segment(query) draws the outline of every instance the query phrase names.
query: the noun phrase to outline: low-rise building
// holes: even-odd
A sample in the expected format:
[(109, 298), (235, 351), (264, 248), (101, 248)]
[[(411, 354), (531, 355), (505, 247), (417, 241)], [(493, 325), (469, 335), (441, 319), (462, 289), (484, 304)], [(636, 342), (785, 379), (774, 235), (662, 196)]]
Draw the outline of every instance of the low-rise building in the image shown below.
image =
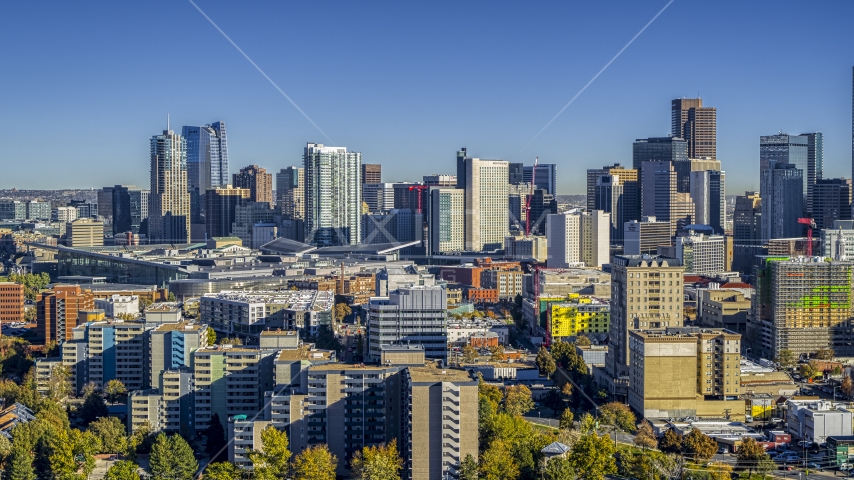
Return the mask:
[(852, 412), (842, 405), (826, 401), (811, 401), (789, 400), (786, 403), (786, 415), (788, 431), (792, 436), (802, 440), (822, 444), (826, 442), (827, 437), (844, 437), (854, 435), (852, 428)]
[(139, 315), (139, 297), (135, 295), (111, 295), (110, 297), (102, 299), (100, 298), (94, 298), (95, 308), (104, 310), (106, 318), (131, 317), (135, 318)]
[(746, 334), (747, 317), (751, 307), (751, 300), (745, 297), (743, 293), (735, 290), (719, 289), (701, 289), (699, 293), (697, 313), (697, 319), (701, 324), (714, 328), (724, 328), (742, 334)]
[(550, 341), (563, 340), (570, 340), (580, 335), (588, 334), (607, 333), (609, 328), (610, 320), (610, 304), (597, 298), (581, 296), (577, 294), (571, 294), (566, 302), (549, 304), (547, 312), (547, 331)]

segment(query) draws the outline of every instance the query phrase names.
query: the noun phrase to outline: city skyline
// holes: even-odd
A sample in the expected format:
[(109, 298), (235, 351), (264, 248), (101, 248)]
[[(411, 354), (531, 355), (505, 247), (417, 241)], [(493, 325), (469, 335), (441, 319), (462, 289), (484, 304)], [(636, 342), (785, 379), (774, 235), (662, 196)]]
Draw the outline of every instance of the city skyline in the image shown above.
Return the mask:
[[(759, 188), (759, 135), (823, 131), (825, 138), (825, 178), (851, 176), (849, 163), (851, 81), (844, 20), (854, 8), (842, 3), (800, 13), (797, 45), (790, 45), (791, 32), (776, 31), (774, 17), (786, 15), (785, 5), (769, 11), (753, 5), (733, 19), (726, 4), (702, 5), (675, 2), (541, 135), (526, 148), (526, 143), (663, 5), (624, 3), (612, 14), (609, 6), (544, 5), (524, 8), (500, 3), (488, 12), (473, 6), (360, 8), (344, 4), (324, 11), (325, 21), (334, 24), (358, 20), (367, 26), (343, 44), (340, 36), (322, 40), (309, 35), (311, 26), (293, 23), (292, 29), (267, 28), (270, 23), (313, 13), (312, 6), (232, 7), (203, 3), (198, 5), (337, 142), (363, 153), (366, 163), (382, 163), (386, 181), (410, 180), (430, 173), (453, 173), (453, 152), (463, 145), (475, 156), (530, 164), (535, 156), (558, 167), (558, 194), (584, 193), (583, 170), (615, 162), (629, 164), (633, 140), (665, 135), (672, 129), (668, 110), (673, 99), (699, 96), (718, 112), (718, 157), (731, 180), (730, 193)], [(14, 20), (2, 34), (28, 46), (7, 53), (7, 65), (23, 73), (3, 80), (5, 116), (0, 121), (0, 131), (9, 136), (7, 156), (45, 171), (38, 186), (24, 170), (7, 172), (0, 188), (86, 188), (117, 184), (145, 184), (148, 166), (144, 132), (161, 130), (163, 114), (172, 113), (173, 125), (202, 125), (220, 119), (229, 124), (230, 175), (241, 165), (257, 164), (272, 172), (297, 163), (306, 142), (323, 142), (323, 135), (285, 101), (189, 3), (174, 7), (174, 15), (152, 28), (140, 28), (157, 9), (112, 5), (85, 16), (62, 5), (36, 15), (33, 5), (15, 5), (7, 17)], [(672, 29), (685, 19), (698, 17), (728, 32), (726, 38), (693, 38), (692, 53), (661, 66)], [(292, 67), (309, 55), (352, 70), (345, 80), (307, 81)], [(214, 60), (183, 55), (168, 57), (146, 54), (176, 43), (219, 50)], [(803, 68), (782, 76), (775, 74), (779, 47), (804, 60)], [(438, 34), (456, 26), (457, 17), (476, 19), (467, 24), (472, 40), (457, 44)], [(62, 124), (53, 142), (31, 142), (37, 122)], [(83, 146), (84, 132), (101, 131), (111, 140), (93, 150)], [(69, 39), (57, 48), (35, 39), (48, 28)], [(183, 69), (179, 76), (150, 72), (153, 61)], [(201, 62), (219, 72), (217, 83), (200, 73)], [(102, 31), (81, 33), (90, 21), (106, 26)], [(186, 95), (185, 83), (194, 82), (197, 94)], [(92, 43), (111, 39), (114, 45), (91, 48)], [(620, 117), (600, 115), (619, 106)], [(492, 29), (506, 30), (506, 38), (496, 39)], [(128, 49), (122, 58), (111, 54), (113, 48)], [(36, 106), (26, 99), (38, 96), (44, 100)], [(390, 36), (400, 39), (398, 46), (387, 45)], [(407, 161), (401, 161), (397, 150), (407, 150)], [(369, 33), (376, 21), (385, 28)], [(74, 75), (60, 75), (74, 67)]]

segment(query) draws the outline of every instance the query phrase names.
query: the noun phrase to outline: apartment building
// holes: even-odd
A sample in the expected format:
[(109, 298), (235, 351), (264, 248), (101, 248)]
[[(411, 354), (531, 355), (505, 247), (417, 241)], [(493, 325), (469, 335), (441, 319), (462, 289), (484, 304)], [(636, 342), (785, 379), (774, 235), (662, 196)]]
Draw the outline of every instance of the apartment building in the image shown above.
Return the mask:
[(547, 308), (547, 331), (550, 341), (560, 340), (569, 341), (580, 335), (598, 333), (604, 334), (608, 333), (610, 322), (610, 304), (594, 297), (581, 296), (577, 294), (570, 294), (566, 302), (558, 303), (550, 303)]
[(207, 331), (208, 326), (187, 322), (168, 323), (157, 326), (149, 332), (148, 345), (148, 385), (163, 391), (163, 380), (162, 375), (166, 372), (181, 367), (188, 367), (192, 365), (192, 355), (196, 350), (208, 346)]
[(102, 321), (83, 324), (73, 329), (73, 338), (63, 344), (61, 352), (62, 363), (68, 367), (71, 373), (70, 383), (74, 392), (82, 392), (84, 386), (91, 383), (97, 388), (102, 388), (111, 380), (116, 379), (122, 382), (129, 391), (148, 388), (148, 353), (145, 339), (146, 327), (144, 323), (138, 322), (111, 321), (107, 322)]
[(399, 344), (414, 344), (424, 346), (426, 358), (437, 359), (447, 359), (447, 302), (446, 291), (442, 286), (416, 286), (402, 287), (385, 297), (373, 297), (368, 306), (368, 334), (369, 354), (372, 359), (379, 360), (382, 345)]
[(751, 308), (751, 298), (746, 298), (743, 292), (727, 289), (703, 289), (698, 292), (698, 302), (697, 321), (704, 325), (715, 328), (723, 328), (743, 335), (746, 331), (747, 318)]
[(40, 338), (46, 343), (55, 341), (60, 343), (73, 338), (72, 331), (78, 324), (78, 315), (80, 311), (94, 309), (94, 296), (91, 291), (83, 290), (79, 285), (57, 285), (51, 290), (38, 293), (36, 297), (37, 319), (37, 330)]
[(24, 306), (25, 298), (23, 285), (11, 282), (0, 282), (0, 324), (16, 322), (20, 322), (24, 320)]

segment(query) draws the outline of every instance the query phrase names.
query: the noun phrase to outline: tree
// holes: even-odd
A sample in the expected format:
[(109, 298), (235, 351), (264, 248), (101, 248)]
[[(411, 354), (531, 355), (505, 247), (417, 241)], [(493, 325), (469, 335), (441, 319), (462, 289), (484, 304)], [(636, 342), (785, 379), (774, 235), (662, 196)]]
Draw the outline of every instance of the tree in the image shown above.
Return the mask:
[(207, 327), (205, 335), (206, 335), (207, 344), (210, 345), (215, 345), (216, 343), (217, 338), (216, 333), (214, 329), (210, 327)]
[(841, 390), (843, 394), (849, 397), (854, 396), (854, 381), (852, 381), (851, 377), (846, 375), (841, 384)]
[(561, 392), (568, 400), (570, 396), (571, 397), (573, 391), (573, 387), (571, 383), (570, 382), (566, 382), (561, 388)]
[(500, 362), (504, 360), (504, 347), (499, 345), (489, 347), (490, 355), (490, 361), (495, 362)]
[(211, 462), (217, 461), (227, 455), (226, 444), (226, 433), (223, 427), (218, 413), (214, 413), (211, 418), (209, 425), (205, 432), (206, 439), (205, 450), (211, 458)]
[(45, 289), (50, 282), (50, 276), (45, 272), (38, 274), (27, 273), (25, 274), (11, 274), (6, 277), (0, 277), (0, 281), (5, 281), (12, 282), (24, 285), (25, 297), (30, 300), (35, 300), (37, 294)]
[(664, 452), (677, 454), (681, 453), (682, 447), (682, 437), (672, 429), (668, 429), (664, 434), (660, 442), (659, 447)]
[(591, 340), (585, 335), (578, 335), (576, 338), (575, 344), (578, 346), (590, 346), (591, 344)]
[(352, 314), (352, 310), (345, 302), (335, 303), (334, 310), (334, 316), (336, 322), (343, 322), (346, 317)]
[(499, 405), (503, 398), (503, 395), (501, 391), (497, 386), (486, 383), (479, 375), (479, 385), (478, 392), (480, 398), (485, 398), (491, 405), (494, 412), (498, 410)]
[(568, 458), (562, 457), (556, 457), (554, 458), (548, 459), (542, 473), (545, 480), (568, 480), (576, 478), (576, 475)]
[(572, 412), (568, 407), (562, 412), (559, 424), (559, 429), (567, 429), (572, 428), (573, 424), (574, 416)]
[(809, 363), (801, 364), (800, 367), (800, 371), (801, 375), (805, 378), (812, 378), (819, 374), (818, 365), (815, 360), (811, 360)]
[(140, 480), (140, 476), (138, 471), (139, 467), (137, 464), (131, 461), (121, 460), (112, 465), (105, 475), (105, 480)]
[(556, 340), (551, 344), (550, 352), (555, 361), (558, 366), (566, 367), (571, 356), (575, 355), (574, 345), (560, 340)]
[(785, 368), (794, 365), (796, 361), (795, 355), (793, 351), (786, 349), (779, 351), (777, 356), (774, 360), (781, 366)]
[(152, 447), (149, 459), (149, 468), (153, 480), (192, 480), (198, 468), (198, 464), (189, 445), (181, 436), (176, 434), (168, 436), (164, 433), (159, 433), (156, 438)]
[(683, 441), (683, 448), (686, 456), (688, 456), (696, 462), (709, 460), (714, 456), (717, 451), (717, 443), (713, 439), (702, 433), (699, 429), (693, 428), (690, 433), (684, 436)]
[(69, 381), (70, 375), (69, 367), (61, 364), (53, 366), (48, 382), (48, 388), (47, 397), (53, 400), (58, 401), (65, 399), (71, 394), (71, 386)]
[(101, 417), (108, 415), (108, 409), (103, 397), (97, 393), (93, 392), (86, 396), (83, 405), (80, 407), (79, 412), (82, 419), (85, 423), (90, 423)]
[(154, 304), (153, 300), (147, 297), (140, 297), (139, 300), (138, 305), (139, 303), (139, 309), (140, 313), (144, 313), (148, 306), (150, 306), (153, 302)]
[(652, 427), (649, 422), (643, 420), (636, 430), (634, 441), (635, 445), (645, 448), (652, 449), (656, 448), (657, 444), (657, 440), (654, 434)]
[(170, 302), (176, 302), (176, 297), (174, 293), (173, 292), (169, 292), (167, 297), (167, 301)]
[(238, 346), (242, 345), (242, 341), (240, 338), (236, 337), (224, 337), (219, 340), (219, 344), (222, 345), (227, 345)]
[(9, 480), (36, 480), (36, 475), (33, 468), (33, 458), (25, 446), (21, 445), (13, 447), (10, 460), (7, 462), (4, 477)]
[(532, 397), (532, 392), (524, 385), (518, 385), (510, 386), (505, 389), (504, 402), (504, 411), (510, 415), (515, 416), (520, 416), (534, 408), (534, 403)]
[(481, 457), (480, 474), (480, 478), (484, 480), (494, 480), (515, 479), (519, 477), (519, 467), (514, 460), (508, 443), (500, 439), (492, 442)]
[(209, 464), (204, 470), (203, 475), (204, 480), (238, 480), (242, 478), (242, 472), (237, 466), (229, 462), (217, 462)]
[(569, 462), (579, 478), (587, 480), (602, 480), (606, 474), (616, 473), (616, 466), (614, 458), (615, 449), (613, 443), (609, 437), (605, 435), (600, 436), (594, 432), (581, 436), (568, 455)]
[(469, 345), (465, 345), (462, 350), (462, 357), (463, 363), (471, 364), (476, 362), (479, 358), (479, 354), (473, 346)]
[(471, 454), (467, 454), (463, 460), (460, 465), (459, 474), (459, 480), (479, 480), (478, 471), (479, 467), (477, 463), (474, 459)]
[(541, 346), (537, 354), (536, 363), (541, 374), (545, 374), (548, 378), (553, 374), (556, 369), (556, 364), (553, 357), (551, 355), (545, 348)]
[(260, 451), (256, 450), (251, 450), (247, 455), (253, 466), (255, 478), (259, 480), (272, 480), (283, 478), (288, 472), (288, 462), (292, 453), (288, 450), (289, 445), (289, 441), (286, 433), (277, 429), (270, 424), (261, 432), (261, 440), (262, 448)]
[(103, 417), (89, 424), (89, 430), (98, 438), (100, 445), (100, 453), (114, 453), (118, 454), (123, 453), (127, 450), (127, 439), (124, 425), (117, 417)]
[(582, 434), (587, 434), (593, 432), (597, 429), (597, 420), (587, 412), (580, 418), (579, 425), (579, 432)]
[(766, 452), (764, 446), (760, 444), (753, 438), (749, 437), (744, 437), (738, 449), (737, 456), (737, 465), (741, 468), (745, 468), (751, 473), (758, 470), (757, 469), (764, 459), (770, 460), (770, 458)]
[(328, 447), (324, 444), (319, 444), (306, 449), (299, 453), (291, 464), (292, 475), (294, 480), (335, 480), (336, 476), (337, 457), (329, 452)]
[(148, 454), (150, 451), (157, 436), (152, 431), (151, 425), (146, 420), (138, 427), (129, 438), (128, 443), (128, 452), (132, 457), (136, 454)]
[(364, 447), (361, 451), (357, 451), (354, 455), (351, 461), (351, 467), (355, 478), (359, 480), (400, 480), (400, 471), (403, 463), (398, 453), (396, 439), (394, 439), (386, 445)]
[(104, 387), (104, 391), (111, 404), (112, 403), (115, 403), (116, 400), (127, 393), (127, 390), (124, 384), (120, 380), (116, 379), (110, 379)]
[(617, 402), (611, 402), (599, 407), (599, 419), (602, 424), (609, 425), (627, 432), (633, 431), (636, 423), (635, 416), (627, 405)]
[(834, 357), (834, 351), (829, 348), (822, 348), (815, 352), (814, 357), (819, 360), (832, 360)]

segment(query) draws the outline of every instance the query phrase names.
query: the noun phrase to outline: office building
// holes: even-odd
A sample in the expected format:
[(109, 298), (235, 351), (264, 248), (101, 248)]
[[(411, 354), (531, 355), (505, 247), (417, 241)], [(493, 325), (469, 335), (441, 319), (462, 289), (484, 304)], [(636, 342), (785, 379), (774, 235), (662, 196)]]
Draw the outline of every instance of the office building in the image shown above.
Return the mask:
[[(465, 181), (465, 250), (470, 251), (485, 251), (499, 249), (503, 246), (504, 237), (507, 232), (508, 210), (508, 182), (508, 162), (499, 160), (486, 160), (465, 156), (463, 160), (463, 174), (458, 176), (458, 185), (461, 180)], [(460, 165), (458, 156), (458, 169)]]
[(428, 230), (430, 235), (429, 242), (432, 255), (446, 252), (457, 252), (465, 250), (465, 190), (457, 188), (445, 187), (429, 189), (430, 199), (429, 226)]
[(26, 203), (26, 218), (32, 220), (50, 220), (52, 211), (50, 202), (31, 200)]
[(675, 236), (677, 231), (685, 226), (692, 224), (695, 212), (695, 208), (689, 193), (678, 193), (676, 188), (677, 180), (677, 175), (673, 166), (675, 162), (665, 161), (645, 161), (642, 163), (641, 178), (642, 216), (654, 216), (660, 221), (670, 221), (670, 236)]
[(361, 229), (363, 237), (361, 243), (366, 244), (403, 243), (423, 240), (422, 216), (408, 209), (392, 209), (386, 212), (374, 213), (367, 213), (362, 215), (362, 225)]
[(116, 185), (112, 189), (112, 217), (113, 235), (128, 232), (136, 234), (145, 233), (143, 230), (143, 222), (148, 219), (149, 197), (150, 191), (133, 186)]
[(149, 331), (147, 342), (148, 351), (146, 352), (149, 364), (149, 378), (145, 378), (148, 385), (165, 393), (164, 384), (164, 378), (165, 372), (182, 367), (188, 367), (192, 366), (193, 353), (197, 350), (208, 346), (207, 329), (206, 325), (187, 322), (161, 324)]
[(279, 237), (278, 226), (276, 223), (265, 223), (257, 223), (252, 226), (251, 239), (252, 244), (248, 246), (254, 250), (260, 250), (262, 246), (274, 240)]
[(76, 207), (68, 206), (61, 206), (53, 209), (52, 214), (52, 221), (60, 223), (68, 223), (77, 219), (78, 217), (78, 211)]
[(430, 187), (455, 187), (457, 183), (457, 178), (453, 175), (434, 174), (430, 175), (423, 175), (423, 185)]
[(547, 251), (548, 242), (547, 238), (542, 236), (530, 236), (526, 237), (519, 232), (515, 235), (509, 235), (505, 237), (505, 257), (512, 260), (525, 261), (531, 261), (532, 259), (539, 263), (545, 263), (548, 259), (548, 249)]
[(361, 184), (377, 184), (382, 183), (381, 164), (361, 164)]
[(54, 342), (62, 343), (73, 338), (72, 329), (78, 325), (78, 312), (94, 309), (94, 296), (91, 291), (81, 289), (78, 285), (56, 285), (53, 289), (38, 293), (36, 297), (37, 319), (37, 328), (39, 339), (43, 338), (45, 343)]
[(725, 183), (725, 173), (720, 171), (708, 170), (690, 172), (690, 195), (695, 208), (693, 220), (695, 224), (706, 225), (712, 227), (715, 233), (722, 235), (725, 229), (726, 206)]
[(852, 188), (852, 179), (840, 178), (832, 179), (819, 179), (813, 186), (810, 210), (817, 229), (827, 229), (832, 227), (836, 220), (851, 220)]
[(807, 183), (807, 197), (806, 206), (807, 212), (812, 212), (813, 189), (815, 184), (824, 178), (823, 165), (823, 135), (820, 131), (816, 133), (809, 133), (800, 135), (807, 138), (807, 171), (805, 172)]
[(530, 194), (530, 185), (526, 184), (508, 184), (508, 214), (509, 226), (511, 230), (515, 230), (520, 232), (524, 232), (527, 215), (526, 209), (527, 199)]
[(234, 208), (234, 221), (231, 227), (231, 235), (240, 238), (244, 246), (250, 247), (255, 244), (253, 235), (254, 231), (254, 226), (260, 223), (267, 224), (274, 223), (276, 219), (276, 212), (268, 202), (257, 202), (251, 201), (251, 192), (250, 194), (250, 201), (243, 200), (238, 202)]
[(580, 212), (576, 210), (547, 216), (547, 249), (548, 255), (547, 266), (551, 268), (565, 268), (582, 265), (598, 268), (605, 264), (609, 263), (610, 247), (610, 214), (596, 210), (589, 212)]
[(372, 213), (377, 213), (390, 210), (395, 208), (395, 193), (394, 184), (390, 183), (362, 183), (362, 201), (368, 206), (368, 210)]
[(92, 247), (104, 245), (104, 223), (90, 218), (79, 218), (68, 223), (66, 227), (66, 244), (70, 247)]
[(225, 187), (229, 182), (229, 174), (227, 140), (226, 129), (223, 121), (201, 126), (183, 126), (181, 135), (187, 141), (187, 185), (190, 196), (192, 223), (197, 224), (203, 223), (202, 214), (205, 205), (204, 196), (207, 190)]
[(702, 289), (698, 291), (697, 307), (697, 321), (702, 325), (714, 328), (723, 328), (744, 335), (746, 332), (747, 318), (751, 308), (751, 299), (745, 296), (742, 291), (724, 288)]
[[(630, 330), (663, 330), (667, 328), (682, 326), (683, 312), (683, 290), (682, 285), (684, 269), (677, 259), (646, 255), (624, 255), (614, 257), (611, 266), (611, 320), (609, 332), (609, 352), (605, 370), (612, 380), (627, 380), (630, 373), (631, 357), (629, 338)], [(625, 390), (616, 388), (620, 382), (616, 382), (612, 391), (617, 396), (626, 395)]]
[(510, 162), (508, 165), (508, 183), (511, 185), (517, 185), (525, 183), (524, 178), (524, 163), (518, 163)]
[(667, 246), (671, 245), (671, 231), (669, 222), (659, 221), (653, 216), (648, 217), (643, 217), (640, 222), (636, 221), (631, 221), (624, 224), (624, 254), (630, 255), (655, 254), (659, 246), (665, 245)]
[(538, 164), (536, 167), (536, 173), (534, 173), (535, 166), (523, 166), (523, 183), (534, 184), (534, 189), (542, 189), (551, 195), (556, 195), (556, 164)]
[(725, 236), (715, 234), (710, 227), (703, 225), (697, 225), (686, 231), (675, 239), (673, 246), (658, 247), (659, 254), (672, 258), (678, 259), (683, 266), (685, 274), (704, 275), (716, 275), (727, 271), (726, 264)]
[(683, 415), (696, 418), (719, 418), (725, 413), (732, 413), (733, 420), (742, 418), (744, 401), (738, 398), (742, 389), (740, 383), (740, 351), (741, 335), (727, 330), (677, 328), (662, 330), (641, 330), (629, 332), (629, 346), (631, 358), (628, 403), (633, 409), (645, 418), (671, 418)]
[(814, 234), (819, 240), (819, 245), (821, 245), (821, 256), (835, 260), (843, 261), (850, 259), (854, 259), (854, 220), (838, 220), (833, 223), (832, 228), (824, 229), (819, 232)]
[[(760, 137), (760, 176), (764, 176), (765, 172), (773, 168), (772, 163), (792, 165), (801, 172), (802, 188), (801, 192), (803, 197), (802, 205), (804, 210), (801, 215), (806, 212), (805, 208), (808, 203), (809, 195), (812, 190), (812, 185), (809, 181), (809, 173), (816, 170), (816, 166), (809, 163), (810, 158), (809, 149), (810, 139), (805, 135), (792, 135), (780, 133), (781, 134)], [(820, 133), (818, 139), (820, 145), (821, 141)], [(763, 200), (767, 197), (762, 195)]]
[(632, 168), (640, 173), (642, 172), (642, 166), (643, 162), (652, 161), (663, 161), (668, 162), (687, 161), (688, 157), (688, 152), (687, 143), (682, 137), (656, 137), (644, 139), (637, 139), (633, 144), (633, 159)]
[(205, 195), (206, 209), (205, 221), (207, 238), (231, 236), (233, 225), (236, 219), (236, 212), (237, 208), (242, 202), (250, 200), (251, 193), (250, 189), (242, 188), (236, 188), (229, 185), (223, 188), (217, 188), (208, 190)]
[(744, 196), (736, 196), (735, 206), (733, 216), (733, 236), (735, 244), (755, 245), (760, 243), (761, 239), (761, 208), (762, 202), (758, 192), (753, 192), (747, 191)]
[(852, 317), (851, 292), (851, 273), (854, 263), (850, 261), (828, 261), (820, 257), (806, 257), (764, 256), (757, 259), (759, 265), (756, 270), (756, 293), (752, 298), (752, 309), (747, 338), (751, 340), (753, 351), (765, 358), (776, 358), (781, 350), (789, 350), (796, 354), (811, 353), (823, 348), (831, 348), (839, 358), (853, 355), (851, 322)]
[(803, 203), (803, 172), (795, 164), (770, 161), (768, 167), (761, 172), (760, 197), (762, 198), (761, 237), (763, 243), (773, 239), (783, 238), (802, 237), (803, 227), (797, 222), (804, 212)]
[(113, 187), (103, 187), (102, 189), (97, 191), (97, 196), (98, 216), (102, 217), (106, 219), (110, 219), (112, 215), (113, 209), (112, 201), (113, 197)]
[(277, 204), (278, 208), (286, 218), (295, 219), (303, 219), (305, 214), (305, 208), (304, 204), (305, 198), (304, 186), (305, 182), (304, 169), (292, 166), (280, 170), (276, 175), (276, 186)]
[(26, 203), (15, 200), (3, 199), (0, 202), (0, 220), (26, 220)]
[(389, 293), (388, 297), (372, 297), (368, 305), (368, 336), (369, 354), (372, 359), (379, 360), (382, 347), (386, 345), (403, 344), (411, 344), (423, 346), (426, 357), (432, 359), (447, 359), (447, 295), (443, 286), (415, 286), (403, 287)]
[(587, 187), (588, 195), (587, 200), (588, 210), (601, 210), (607, 213), (611, 213), (612, 229), (612, 241), (622, 245), (622, 237), (623, 224), (628, 221), (640, 219), (639, 198), (640, 193), (637, 170), (625, 168), (617, 164), (587, 171)]
[(358, 244), (361, 237), (360, 227), (361, 223), (361, 152), (347, 152), (346, 147), (326, 147), (321, 144), (310, 143), (305, 147), (304, 156), (305, 194), (305, 238), (308, 243), (325, 246)]
[(540, 236), (546, 235), (547, 227), (546, 221), (547, 215), (558, 214), (557, 202), (554, 196), (543, 189), (537, 188), (530, 197), (530, 234)]
[(123, 295), (115, 294), (105, 298), (96, 298), (94, 301), (95, 308), (104, 311), (105, 317), (111, 319), (119, 317), (136, 317), (140, 315), (139, 302), (139, 296), (135, 295)]
[(149, 206), (148, 237), (153, 242), (177, 244), (188, 243), (190, 238), (190, 225), (191, 221), (190, 198), (187, 186), (187, 143), (185, 138), (166, 128), (161, 135), (151, 136), (151, 150), (151, 186), (149, 196)]
[(24, 286), (13, 282), (0, 282), (0, 324), (14, 323), (24, 321)]
[(716, 158), (716, 107), (703, 107), (702, 98), (684, 98), (672, 100), (672, 127), (671, 136), (680, 137), (686, 141), (688, 150), (688, 157), (693, 158), (707, 157), (712, 159)]
[(250, 190), (250, 200), (256, 202), (265, 202), (272, 206), (273, 204), (272, 179), (272, 174), (268, 174), (265, 169), (256, 165), (251, 165), (241, 169), (233, 175), (233, 186), (236, 188), (244, 188)]

